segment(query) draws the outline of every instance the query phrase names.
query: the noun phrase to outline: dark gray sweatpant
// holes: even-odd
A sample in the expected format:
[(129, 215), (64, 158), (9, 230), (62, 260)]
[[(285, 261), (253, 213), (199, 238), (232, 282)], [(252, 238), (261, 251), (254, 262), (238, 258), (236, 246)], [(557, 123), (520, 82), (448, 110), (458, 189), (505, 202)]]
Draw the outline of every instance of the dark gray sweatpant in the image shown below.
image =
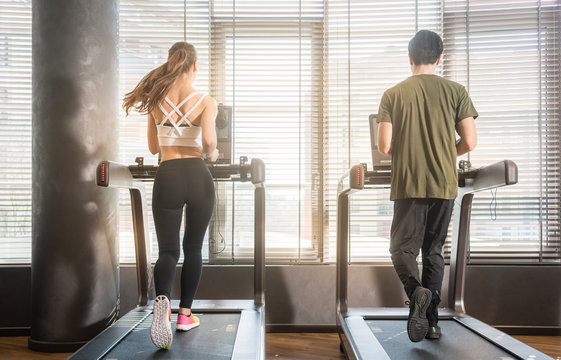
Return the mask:
[[(444, 272), (444, 260), (442, 256), (442, 248), (446, 238), (453, 207), (454, 200), (431, 198), (411, 198), (395, 200), (394, 205), (394, 214), (391, 229), (390, 251), (393, 264), (396, 271), (404, 286), (405, 292), (410, 299), (416, 287), (422, 286), (432, 291), (433, 297), (427, 313), (428, 322), (436, 323), (438, 318), (437, 309), (440, 299), (442, 283)], [(416, 258), (422, 250), (422, 279), (420, 278)]]

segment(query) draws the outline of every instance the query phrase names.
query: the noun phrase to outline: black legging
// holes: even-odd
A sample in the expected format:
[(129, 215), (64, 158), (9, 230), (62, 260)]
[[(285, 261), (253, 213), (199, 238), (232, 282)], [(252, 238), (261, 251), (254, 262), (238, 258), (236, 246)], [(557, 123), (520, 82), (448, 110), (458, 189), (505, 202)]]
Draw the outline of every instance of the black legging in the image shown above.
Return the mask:
[(154, 275), (156, 295), (164, 295), (171, 299), (170, 294), (178, 260), (180, 255), (179, 237), (183, 208), (187, 204), (185, 230), (183, 242), (184, 260), (181, 276), (181, 296), (180, 307), (190, 308), (199, 283), (202, 269), (202, 262), (201, 249), (204, 238), (213, 210), (215, 197), (213, 180), (207, 166), (201, 158), (188, 158), (186, 159), (175, 159), (162, 162), (157, 172), (154, 183), (152, 202), (152, 208), (159, 249), (159, 257), (154, 268)]

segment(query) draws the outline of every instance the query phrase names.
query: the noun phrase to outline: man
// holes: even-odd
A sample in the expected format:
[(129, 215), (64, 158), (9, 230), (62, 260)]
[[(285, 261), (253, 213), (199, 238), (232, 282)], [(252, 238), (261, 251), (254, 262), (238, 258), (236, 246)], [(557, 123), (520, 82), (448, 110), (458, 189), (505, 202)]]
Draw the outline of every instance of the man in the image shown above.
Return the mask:
[[(377, 120), (380, 124), (378, 132), (378, 147), (383, 154), (392, 154), (391, 192), (390, 200), (394, 201), (394, 214), (391, 230), (390, 251), (393, 264), (408, 297), (410, 309), (407, 325), (408, 335), (411, 341), (418, 342), (424, 338), (439, 339), (442, 331), (438, 325), (438, 306), (440, 299), (444, 268), (444, 261), (441, 253), (446, 237), (455, 197), (457, 193), (456, 157), (473, 150), (476, 144), (476, 133), (474, 120), (478, 115), (465, 88), (459, 84), (435, 75), (436, 66), (440, 64), (443, 47), (441, 38), (434, 32), (421, 30), (411, 40), (408, 47), (412, 76), (385, 91), (381, 100)], [(420, 279), (416, 258), (422, 249), (422, 279)], [(456, 141), (455, 130), (461, 137)]]

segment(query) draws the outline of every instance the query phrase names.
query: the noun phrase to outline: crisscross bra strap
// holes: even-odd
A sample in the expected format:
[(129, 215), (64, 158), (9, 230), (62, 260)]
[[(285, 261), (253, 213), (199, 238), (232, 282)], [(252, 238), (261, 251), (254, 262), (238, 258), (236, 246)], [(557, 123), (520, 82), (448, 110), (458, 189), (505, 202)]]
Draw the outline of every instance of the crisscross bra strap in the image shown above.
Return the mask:
[(186, 122), (188, 126), (192, 126), (191, 122), (186, 118), (201, 104), (204, 99), (206, 95), (204, 93), (199, 99), (193, 106), (190, 110), (189, 110), (183, 115), (178, 123), (179, 124), (181, 124), (183, 120), (184, 121)]
[[(196, 92), (191, 94), (184, 99), (178, 104), (176, 106), (166, 95), (165, 100), (171, 107), (171, 109), (168, 113), (160, 102), (159, 107), (164, 115), (164, 119), (160, 123), (159, 125), (164, 125), (166, 121), (170, 123), (175, 129), (180, 136), (181, 132), (179, 126), (184, 122), (189, 127), (194, 125), (189, 121), (187, 117), (201, 104), (206, 95), (203, 94), (195, 104), (184, 114), (180, 109), (187, 101), (200, 93)], [(179, 121), (175, 122), (172, 117), (175, 113), (180, 117)]]

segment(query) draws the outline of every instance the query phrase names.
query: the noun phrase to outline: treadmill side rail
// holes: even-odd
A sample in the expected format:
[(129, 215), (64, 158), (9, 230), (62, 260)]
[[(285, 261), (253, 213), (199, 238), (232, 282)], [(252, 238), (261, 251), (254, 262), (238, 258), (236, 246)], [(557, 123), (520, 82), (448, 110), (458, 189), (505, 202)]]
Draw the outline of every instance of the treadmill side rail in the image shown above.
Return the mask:
[[(380, 343), (367, 324), (362, 316), (343, 316), (338, 313), (339, 320), (342, 326), (344, 335), (346, 340), (341, 342), (345, 348), (345, 353), (349, 359), (365, 360), (369, 359), (384, 360), (390, 360), (390, 358)], [(352, 334), (351, 337), (345, 336), (344, 334)]]
[(67, 360), (100, 360), (123, 339), (153, 312), (149, 307), (139, 307), (129, 312), (117, 321), (111, 326), (107, 328), (95, 337), (95, 341), (90, 341), (83, 346), (70, 356)]
[(487, 340), (513, 355), (522, 359), (541, 360), (553, 360), (553, 358), (546, 354), (539, 351), (512, 337), (505, 333), (490, 326), (483, 322), (465, 314), (463, 314), (453, 317), (456, 321), (478, 334)]
[(265, 359), (265, 316), (264, 307), (260, 307), (253, 311), (242, 310), (240, 319), (231, 359), (234, 360), (258, 360)]

